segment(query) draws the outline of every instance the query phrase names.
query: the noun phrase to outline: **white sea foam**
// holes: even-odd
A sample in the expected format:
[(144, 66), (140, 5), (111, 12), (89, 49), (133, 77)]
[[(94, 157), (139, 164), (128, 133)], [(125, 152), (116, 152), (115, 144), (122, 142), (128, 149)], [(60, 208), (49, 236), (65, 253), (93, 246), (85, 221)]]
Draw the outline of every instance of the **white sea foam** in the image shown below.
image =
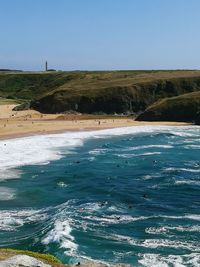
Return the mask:
[(198, 169), (183, 168), (179, 168), (171, 167), (170, 168), (166, 168), (163, 170), (167, 172), (182, 171), (186, 172), (199, 173), (200, 172), (200, 168)]
[(62, 188), (64, 188), (68, 186), (67, 184), (61, 181), (57, 183), (58, 186)]
[(184, 180), (176, 180), (175, 183), (177, 185), (185, 185), (183, 184), (188, 185), (195, 185), (199, 186), (200, 185), (200, 181), (191, 180), (187, 180), (183, 179)]
[(200, 252), (200, 248), (198, 247), (198, 243), (194, 241), (188, 241), (190, 242), (185, 241), (165, 239), (144, 239), (146, 240), (136, 239), (129, 236), (114, 234), (112, 234), (107, 236), (103, 235), (102, 236), (103, 238), (120, 242), (126, 243), (132, 246), (142, 247), (154, 249), (161, 248), (165, 248), (182, 249), (189, 250), (193, 252)]
[[(110, 129), (95, 131), (72, 132), (68, 132), (60, 134), (46, 135), (41, 135), (0, 141), (0, 180), (8, 178), (15, 178), (19, 176), (13, 169), (15, 169), (20, 166), (38, 164), (42, 164), (47, 163), (52, 160), (56, 160), (60, 159), (60, 158), (74, 147), (81, 146), (85, 140), (93, 138), (93, 139), (132, 134), (132, 135), (143, 134), (152, 134), (163, 133), (180, 134), (187, 131), (191, 132), (191, 128), (194, 133), (190, 133), (190, 135), (194, 135), (198, 128), (199, 127), (185, 126), (178, 127), (170, 126), (134, 126), (130, 127), (126, 127), (114, 129)], [(165, 145), (161, 145), (164, 149), (170, 146)], [(99, 153), (99, 151), (93, 151), (92, 154)], [(62, 152), (64, 147), (68, 149), (66, 150)], [(7, 171), (11, 171), (12, 169), (12, 173)]]
[(180, 225), (176, 226), (170, 226), (154, 227), (150, 227), (145, 229), (145, 232), (151, 234), (164, 234), (169, 233), (173, 231), (184, 232), (200, 232), (200, 227), (199, 225), (187, 226), (183, 226)]
[(188, 214), (183, 217), (188, 219), (200, 221), (200, 214)]
[(98, 222), (103, 225), (106, 224), (117, 224), (128, 223), (138, 221), (150, 219), (155, 217), (148, 216), (150, 217), (146, 216), (133, 217), (129, 215), (123, 215), (115, 214), (117, 215), (104, 216), (100, 217), (94, 216), (85, 216), (84, 218), (90, 221), (94, 221)]
[(74, 255), (78, 247), (78, 245), (74, 242), (74, 238), (71, 234), (72, 229), (68, 220), (60, 221), (62, 220), (57, 220), (54, 224), (54, 228), (48, 232), (41, 242), (46, 245), (47, 245), (51, 243), (57, 243), (61, 246), (59, 247), (66, 249), (66, 254), (71, 255), (71, 256)]
[(130, 151), (139, 150), (143, 150), (151, 148), (162, 148), (166, 149), (173, 148), (173, 146), (171, 145), (161, 144), (163, 145), (148, 145), (138, 146), (130, 147), (124, 150)]
[(150, 227), (145, 229), (145, 232), (149, 234), (157, 234), (164, 233), (168, 232), (168, 228), (164, 226), (162, 227), (156, 227), (158, 228), (154, 227)]
[(119, 154), (113, 154), (116, 156), (120, 158), (124, 158), (128, 159), (139, 156), (136, 154), (126, 154), (122, 153), (124, 154), (121, 153)]
[(172, 216), (163, 215), (153, 216), (150, 218), (160, 218), (176, 220), (177, 218), (177, 220), (188, 219), (193, 220), (200, 221), (200, 214), (186, 214), (184, 215), (176, 216), (170, 215)]
[(153, 152), (149, 152), (137, 154), (130, 153), (132, 154), (123, 154), (125, 153), (121, 154), (123, 153), (117, 154), (113, 154), (116, 156), (122, 158), (131, 158), (136, 157), (147, 156), (158, 155), (162, 154), (162, 152), (158, 152), (157, 151)]
[(177, 240), (161, 239), (147, 239), (141, 242), (138, 242), (137, 246), (138, 245), (144, 247), (150, 248), (154, 249), (162, 247), (167, 247), (176, 249), (180, 248), (181, 249), (190, 250), (194, 252), (200, 252), (200, 248), (199, 248), (197, 243), (195, 242), (186, 242)]
[[(159, 173), (157, 174), (151, 175), (147, 174), (149, 175), (144, 175), (144, 176), (140, 178), (141, 180), (141, 178), (145, 180), (150, 180), (156, 178), (160, 178), (161, 176), (161, 174)], [(156, 183), (156, 185), (157, 185), (157, 184)]]
[(18, 229), (18, 228), (22, 226), (26, 223), (34, 222), (38, 221), (42, 221), (46, 219), (47, 217), (47, 215), (41, 211), (39, 210), (22, 210), (18, 211), (10, 210), (1, 210), (0, 213), (0, 230), (5, 231), (14, 231)]
[(145, 156), (158, 155), (162, 153), (160, 152), (145, 152), (147, 153), (138, 154), (138, 156)]
[(197, 129), (195, 130), (200, 130), (200, 127), (191, 126), (191, 128), (187, 127), (184, 127), (189, 131), (175, 131), (174, 130), (173, 135), (183, 137), (187, 137), (191, 138), (189, 137), (193, 138), (192, 137), (194, 138), (199, 136), (199, 133), (195, 132), (193, 132), (190, 130), (194, 127)]
[[(89, 203), (91, 202), (87, 203), (83, 205), (80, 206), (80, 210), (81, 209), (91, 212), (92, 211), (96, 211), (100, 209), (101, 209), (101, 204), (103, 203), (99, 202), (101, 203)], [(104, 203), (102, 204), (104, 205), (108, 204), (106, 203), (108, 202)]]
[(62, 136), (55, 135), (48, 135), (46, 136), (37, 136), (7, 140), (6, 142), (6, 146), (4, 146), (5, 141), (0, 141), (0, 166), (1, 170), (0, 175), (0, 179), (11, 178), (16, 178), (16, 173), (18, 177), (19, 172), (12, 170), (20, 166), (38, 164), (47, 164), (51, 160), (61, 159), (62, 155), (59, 149), (65, 146), (69, 147), (69, 149), (74, 146), (82, 145), (82, 140), (75, 138), (74, 139), (62, 138)]
[(188, 145), (184, 147), (186, 148), (189, 149), (200, 149), (200, 145), (190, 144), (192, 145)]
[(11, 200), (15, 198), (16, 191), (13, 189), (11, 189), (7, 187), (0, 187), (0, 201), (6, 201)]
[(148, 267), (172, 267), (170, 266), (179, 267), (186, 267), (190, 266), (195, 267), (199, 267), (200, 265), (200, 254), (198, 253), (194, 253), (182, 255), (176, 255), (162, 256), (159, 254), (147, 253), (149, 254), (139, 254), (139, 259), (140, 257), (139, 263), (143, 265), (141, 266)]
[[(177, 220), (184, 220), (188, 219), (194, 221), (200, 221), (200, 215), (196, 214), (187, 214), (178, 216), (168, 215), (170, 216), (165, 215), (145, 216), (141, 216), (135, 217), (130, 215), (126, 215), (115, 214), (108, 216), (102, 216), (100, 217), (92, 215), (93, 216), (84, 216), (84, 219), (94, 224), (105, 225), (109, 225), (120, 224), (125, 223), (123, 224), (133, 223), (138, 221), (142, 221), (154, 219)], [(150, 233), (162, 231), (165, 228), (156, 230), (155, 228), (148, 228), (146, 231)]]
[(9, 179), (9, 178), (14, 179), (20, 178), (22, 174), (22, 172), (18, 170), (10, 169), (4, 169), (0, 170), (0, 181), (3, 181)]
[(89, 154), (96, 155), (94, 156), (99, 155), (100, 155), (105, 153), (109, 150), (104, 148), (100, 148), (98, 149), (94, 149), (89, 152)]

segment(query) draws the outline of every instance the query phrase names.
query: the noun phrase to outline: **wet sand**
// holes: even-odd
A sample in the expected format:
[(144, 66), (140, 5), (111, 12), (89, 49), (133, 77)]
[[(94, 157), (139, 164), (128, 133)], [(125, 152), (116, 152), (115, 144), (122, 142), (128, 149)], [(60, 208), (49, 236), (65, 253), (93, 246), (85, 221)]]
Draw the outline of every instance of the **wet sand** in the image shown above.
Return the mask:
[(139, 122), (129, 117), (124, 117), (89, 115), (82, 115), (48, 114), (43, 114), (33, 110), (19, 111), (11, 111), (16, 105), (0, 105), (0, 139), (4, 139), (13, 138), (32, 135), (42, 134), (57, 133), (68, 131), (72, 131), (93, 130), (114, 128), (119, 127), (123, 127), (143, 125), (164, 125), (175, 126), (188, 125), (188, 123), (170, 122)]

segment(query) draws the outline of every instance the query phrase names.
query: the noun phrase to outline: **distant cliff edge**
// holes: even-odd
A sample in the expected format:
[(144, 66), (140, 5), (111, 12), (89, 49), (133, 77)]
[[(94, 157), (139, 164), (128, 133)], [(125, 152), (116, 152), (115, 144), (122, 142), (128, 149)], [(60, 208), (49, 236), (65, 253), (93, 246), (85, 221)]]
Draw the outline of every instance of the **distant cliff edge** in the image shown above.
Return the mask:
[(121, 114), (137, 116), (137, 120), (147, 120), (194, 121), (198, 122), (199, 105), (200, 79), (200, 71), (180, 70), (175, 71), (97, 71), (89, 72), (85, 71), (63, 72), (38, 72), (0, 73), (0, 97), (11, 99), (19, 100), (26, 103), (16, 109), (24, 109), (31, 108), (44, 113), (61, 113), (71, 111), (82, 113), (90, 113)]

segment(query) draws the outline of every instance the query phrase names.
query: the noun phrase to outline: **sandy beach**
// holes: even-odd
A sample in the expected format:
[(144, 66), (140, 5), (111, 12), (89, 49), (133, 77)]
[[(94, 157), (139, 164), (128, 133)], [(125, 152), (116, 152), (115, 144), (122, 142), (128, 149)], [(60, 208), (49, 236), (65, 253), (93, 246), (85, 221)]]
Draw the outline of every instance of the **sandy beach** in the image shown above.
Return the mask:
[(187, 123), (169, 122), (142, 122), (134, 121), (134, 119), (127, 117), (113, 117), (105, 116), (83, 115), (47, 114), (43, 114), (38, 112), (34, 110), (16, 111), (11, 110), (16, 106), (14, 105), (0, 105), (0, 139), (4, 139), (39, 134), (55, 133), (67, 131), (79, 131), (84, 130), (103, 129), (121, 127), (125, 127), (137, 125), (173, 125), (177, 126), (182, 125), (187, 125)]

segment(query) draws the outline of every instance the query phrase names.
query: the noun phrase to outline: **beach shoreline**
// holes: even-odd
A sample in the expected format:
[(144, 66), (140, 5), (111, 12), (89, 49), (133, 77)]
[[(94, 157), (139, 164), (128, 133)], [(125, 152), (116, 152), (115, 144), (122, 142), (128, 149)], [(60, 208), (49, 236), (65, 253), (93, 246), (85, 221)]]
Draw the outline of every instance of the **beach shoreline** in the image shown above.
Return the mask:
[(43, 114), (33, 110), (17, 111), (13, 111), (14, 105), (0, 105), (0, 140), (12, 139), (37, 135), (56, 134), (67, 132), (87, 131), (108, 129), (125, 127), (136, 126), (160, 125), (165, 126), (177, 126), (192, 125), (191, 123), (173, 122), (163, 122), (159, 121), (153, 122), (149, 122), (135, 121), (134, 118), (128, 117), (111, 116), (89, 115), (58, 114)]

